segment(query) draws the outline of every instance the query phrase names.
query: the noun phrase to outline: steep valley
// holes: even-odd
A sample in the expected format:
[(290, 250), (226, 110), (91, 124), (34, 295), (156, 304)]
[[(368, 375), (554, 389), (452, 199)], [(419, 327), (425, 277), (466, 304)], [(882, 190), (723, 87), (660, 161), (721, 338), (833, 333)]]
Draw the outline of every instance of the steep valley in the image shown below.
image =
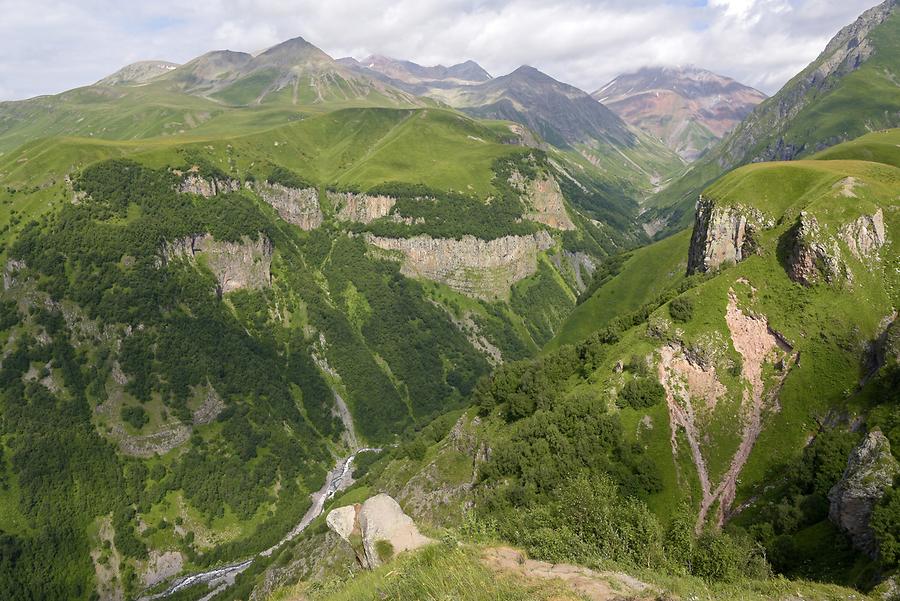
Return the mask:
[(182, 64), (142, 60), (82, 88), (0, 105), (0, 599), (105, 601), (519, 601), (897, 599), (900, 583), (900, 125), (896, 91), (897, 1), (887, 0), (838, 33), (818, 58), (771, 97), (698, 68), (648, 68), (620, 76), (592, 96), (527, 65), (495, 78), (473, 61), (430, 67), (379, 55), (336, 60), (301, 37), (252, 53), (217, 49)]

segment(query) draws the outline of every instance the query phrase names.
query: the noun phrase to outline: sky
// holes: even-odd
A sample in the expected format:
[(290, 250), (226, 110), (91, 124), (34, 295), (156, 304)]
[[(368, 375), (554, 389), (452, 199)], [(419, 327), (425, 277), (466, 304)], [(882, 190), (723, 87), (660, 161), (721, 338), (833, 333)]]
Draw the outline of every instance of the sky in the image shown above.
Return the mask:
[(877, 0), (193, 0), (138, 2), (115, 0), (0, 0), (0, 101), (60, 92), (96, 81), (133, 61), (159, 59), (182, 63), (213, 49), (227, 49), (254, 52), (300, 35), (335, 58), (381, 54), (429, 65), (475, 60), (494, 75), (501, 75), (527, 63), (556, 78), (592, 92), (620, 73), (636, 70), (640, 66), (691, 64), (726, 75), (771, 94), (819, 54), (829, 39)]

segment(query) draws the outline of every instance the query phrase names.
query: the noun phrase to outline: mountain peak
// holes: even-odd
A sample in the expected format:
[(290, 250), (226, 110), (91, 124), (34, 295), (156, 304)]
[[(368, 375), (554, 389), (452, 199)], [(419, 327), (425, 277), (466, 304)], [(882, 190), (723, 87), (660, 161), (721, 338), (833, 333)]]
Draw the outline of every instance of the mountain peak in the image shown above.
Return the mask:
[(326, 53), (303, 38), (298, 36), (280, 43), (267, 49), (259, 54), (256, 58), (257, 62), (268, 64), (276, 64), (280, 66), (288, 66), (292, 64), (311, 63), (333, 63), (333, 59)]
[(693, 65), (648, 65), (630, 73), (620, 75), (595, 92), (594, 98), (606, 105), (627, 122), (662, 140), (686, 160), (695, 160), (723, 136), (730, 131), (767, 96), (732, 79)]
[(176, 69), (179, 65), (171, 62), (159, 60), (149, 60), (147, 61), (141, 61), (130, 64), (120, 69), (114, 73), (98, 81), (96, 85), (106, 86), (143, 83)]

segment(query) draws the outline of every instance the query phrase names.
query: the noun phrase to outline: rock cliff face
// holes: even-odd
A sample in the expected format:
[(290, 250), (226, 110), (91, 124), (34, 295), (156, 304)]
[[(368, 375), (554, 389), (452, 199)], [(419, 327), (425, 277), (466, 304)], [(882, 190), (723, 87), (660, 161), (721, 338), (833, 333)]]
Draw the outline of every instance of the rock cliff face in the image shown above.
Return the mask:
[(589, 255), (580, 251), (574, 252), (562, 250), (562, 252), (551, 255), (551, 260), (559, 271), (565, 275), (569, 272), (574, 280), (572, 283), (578, 292), (582, 292), (587, 288), (596, 269), (596, 264), (593, 258)]
[(756, 248), (755, 236), (759, 231), (772, 225), (758, 210), (749, 207), (735, 206), (720, 207), (710, 199), (700, 196), (696, 209), (695, 223), (690, 244), (688, 262), (688, 274), (707, 272), (716, 269), (724, 264), (739, 262), (754, 252)]
[(236, 180), (226, 180), (211, 178), (204, 178), (194, 174), (188, 174), (181, 183), (179, 189), (180, 193), (190, 193), (209, 198), (221, 193), (240, 191), (240, 183)]
[(841, 479), (829, 492), (829, 519), (847, 534), (855, 547), (874, 558), (877, 556), (877, 543), (869, 523), (873, 509), (900, 470), (897, 460), (892, 456), (888, 439), (878, 430), (869, 433), (859, 446), (852, 451), (847, 466)]
[(316, 188), (289, 188), (277, 183), (273, 184), (265, 183), (255, 183), (253, 189), (260, 197), (260, 198), (273, 207), (282, 219), (307, 231), (317, 228), (322, 224), (323, 216), (320, 206), (318, 194)]
[(329, 191), (326, 196), (334, 208), (337, 219), (344, 221), (368, 223), (378, 218), (388, 215), (397, 201), (393, 197), (380, 195), (374, 196), (349, 192), (337, 192)]
[(788, 259), (787, 271), (790, 278), (805, 285), (810, 285), (823, 280), (828, 283), (833, 283), (837, 282), (846, 269), (841, 258), (840, 250), (836, 242), (824, 235), (817, 219), (804, 210), (801, 214), (794, 232), (793, 248)]
[(254, 241), (245, 235), (240, 242), (217, 241), (209, 233), (203, 233), (185, 237), (168, 243), (161, 249), (160, 264), (164, 265), (176, 258), (182, 258), (193, 261), (202, 260), (218, 280), (218, 291), (220, 295), (242, 288), (259, 289), (270, 286), (270, 268), (274, 248), (271, 241), (261, 233)]
[(538, 252), (552, 247), (552, 239), (547, 232), (543, 231), (529, 236), (507, 236), (488, 241), (465, 235), (461, 240), (417, 236), (412, 238), (389, 238), (366, 235), (367, 242), (381, 249), (400, 252), (404, 255), (401, 271), (404, 275), (428, 279), (443, 283), (464, 294), (487, 300), (507, 298), (514, 283), (536, 272)]
[(575, 226), (567, 212), (563, 195), (557, 182), (553, 177), (549, 176), (533, 179), (526, 179), (517, 170), (509, 177), (509, 183), (519, 191), (526, 207), (524, 218), (533, 221), (541, 223), (560, 230), (573, 230)]
[(331, 511), (326, 518), (327, 526), (355, 549), (360, 564), (365, 568), (371, 569), (381, 565), (395, 555), (404, 551), (417, 549), (434, 542), (421, 534), (413, 520), (404, 512), (396, 500), (385, 494), (378, 494), (368, 499), (360, 505), (342, 507)]
[(863, 215), (853, 222), (841, 228), (839, 235), (848, 246), (852, 254), (861, 261), (873, 260), (877, 257), (877, 253), (885, 243), (886, 239), (883, 212), (880, 207), (873, 215)]
[(871, 215), (862, 215), (852, 222), (841, 227), (835, 235), (828, 232), (813, 215), (806, 211), (801, 212), (793, 232), (792, 249), (788, 259), (787, 267), (788, 275), (795, 281), (808, 285), (821, 281), (833, 284), (843, 281), (853, 283), (853, 273), (844, 259), (839, 241), (843, 242), (851, 254), (868, 268), (872, 268), (881, 260), (878, 253), (886, 241), (886, 237), (882, 209), (879, 209)]

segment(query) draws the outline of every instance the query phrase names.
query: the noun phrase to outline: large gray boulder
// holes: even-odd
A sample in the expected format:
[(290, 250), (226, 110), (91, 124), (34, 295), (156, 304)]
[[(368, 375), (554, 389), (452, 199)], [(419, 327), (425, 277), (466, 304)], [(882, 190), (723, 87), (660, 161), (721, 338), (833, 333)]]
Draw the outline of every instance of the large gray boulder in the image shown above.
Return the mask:
[(876, 430), (869, 433), (863, 441), (851, 452), (848, 463), (841, 480), (832, 487), (828, 496), (830, 502), (829, 519), (847, 534), (855, 547), (873, 558), (877, 557), (877, 543), (869, 522), (874, 508), (883, 495), (886, 489), (892, 486), (894, 478), (900, 473), (900, 466), (891, 453), (889, 441), (880, 431)]
[(378, 494), (368, 499), (360, 505), (342, 507), (333, 510), (325, 517), (328, 527), (354, 548), (361, 566), (369, 569), (377, 567), (395, 555), (405, 551), (417, 549), (433, 542), (431, 539), (421, 534), (413, 520), (402, 509), (395, 499), (385, 494)]

